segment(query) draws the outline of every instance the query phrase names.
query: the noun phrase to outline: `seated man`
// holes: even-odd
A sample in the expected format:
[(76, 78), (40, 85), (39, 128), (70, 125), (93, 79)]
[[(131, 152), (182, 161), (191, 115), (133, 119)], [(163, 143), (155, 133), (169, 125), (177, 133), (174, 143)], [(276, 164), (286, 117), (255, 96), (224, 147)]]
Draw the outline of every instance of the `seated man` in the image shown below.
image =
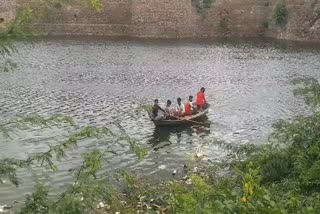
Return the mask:
[(177, 105), (175, 109), (175, 116), (179, 116), (180, 117), (185, 115), (185, 108), (184, 104), (181, 103), (181, 98), (177, 98)]
[(174, 114), (174, 110), (171, 106), (172, 102), (169, 100), (167, 100), (167, 103), (165, 109), (164, 107), (166, 119), (177, 119), (172, 115)]
[(154, 106), (152, 108), (152, 115), (155, 120), (162, 120), (166, 118), (165, 114), (165, 110), (160, 107), (158, 103), (158, 99), (155, 99), (154, 102)]
[(192, 100), (193, 100), (193, 96), (189, 96), (189, 98), (185, 105), (185, 115), (187, 116), (191, 116), (194, 111)]

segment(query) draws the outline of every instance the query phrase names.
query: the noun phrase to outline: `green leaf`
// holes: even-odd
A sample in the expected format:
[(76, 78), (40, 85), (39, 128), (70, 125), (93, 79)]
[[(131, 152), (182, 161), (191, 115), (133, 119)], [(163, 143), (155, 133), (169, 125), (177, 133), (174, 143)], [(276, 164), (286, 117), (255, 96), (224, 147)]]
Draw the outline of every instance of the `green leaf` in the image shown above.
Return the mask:
[(87, 0), (89, 1), (89, 5), (98, 12), (100, 12), (102, 9), (102, 5), (101, 0)]

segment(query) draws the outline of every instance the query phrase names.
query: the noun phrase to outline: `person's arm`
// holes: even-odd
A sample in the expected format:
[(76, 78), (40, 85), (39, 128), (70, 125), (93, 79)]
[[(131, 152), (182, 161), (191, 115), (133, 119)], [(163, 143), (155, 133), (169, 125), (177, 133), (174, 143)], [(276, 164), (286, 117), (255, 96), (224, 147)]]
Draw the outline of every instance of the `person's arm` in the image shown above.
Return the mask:
[(159, 110), (163, 111), (165, 114), (165, 110), (163, 109), (158, 105)]
[(175, 110), (174, 106), (173, 108), (171, 108), (173, 107), (169, 108), (169, 114), (172, 115), (174, 114)]
[(203, 97), (204, 103), (207, 103), (205, 96), (205, 94), (203, 94)]
[(185, 105), (184, 104), (180, 104), (182, 105), (182, 113), (185, 113)]

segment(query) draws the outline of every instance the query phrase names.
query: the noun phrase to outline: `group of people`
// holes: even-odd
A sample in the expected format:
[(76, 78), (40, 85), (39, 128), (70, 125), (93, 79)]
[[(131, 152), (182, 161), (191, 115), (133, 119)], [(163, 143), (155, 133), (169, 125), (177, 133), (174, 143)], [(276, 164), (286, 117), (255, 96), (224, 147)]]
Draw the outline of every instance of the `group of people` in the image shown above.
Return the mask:
[(171, 100), (167, 100), (166, 105), (162, 107), (159, 104), (159, 103), (158, 99), (155, 99), (152, 111), (152, 115), (155, 120), (164, 120), (177, 119), (181, 117), (188, 116), (192, 116), (190, 115), (194, 114), (199, 111), (202, 111), (207, 108), (208, 104), (205, 98), (205, 89), (203, 86), (197, 94), (197, 98), (196, 103), (193, 103), (193, 96), (189, 96), (189, 97), (185, 104), (182, 103), (182, 99), (181, 98), (177, 98), (177, 104), (173, 107)]

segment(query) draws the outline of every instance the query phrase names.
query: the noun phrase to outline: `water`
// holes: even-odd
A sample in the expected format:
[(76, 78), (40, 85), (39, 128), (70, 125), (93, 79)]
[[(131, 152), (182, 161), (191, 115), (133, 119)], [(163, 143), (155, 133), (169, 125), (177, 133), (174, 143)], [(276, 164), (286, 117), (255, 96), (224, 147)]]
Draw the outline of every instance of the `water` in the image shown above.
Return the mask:
[[(17, 44), (20, 54), (16, 56), (20, 69), (11, 73), (0, 73), (0, 108), (1, 122), (6, 121), (18, 114), (26, 115), (37, 113), (47, 116), (58, 112), (72, 116), (79, 126), (92, 125), (100, 127), (106, 126), (112, 128), (112, 123), (119, 120), (130, 136), (138, 139), (141, 144), (149, 148), (149, 154), (143, 161), (139, 161), (126, 144), (114, 145), (109, 147), (120, 154), (111, 159), (111, 164), (105, 166), (102, 172), (109, 172), (124, 168), (133, 169), (140, 173), (151, 177), (163, 179), (170, 177), (173, 169), (181, 169), (188, 153), (193, 153), (200, 148), (204, 152), (207, 159), (220, 160), (227, 154), (213, 139), (223, 140), (227, 143), (235, 145), (250, 143), (264, 143), (271, 130), (272, 123), (279, 119), (286, 119), (301, 114), (308, 114), (309, 110), (302, 100), (294, 97), (292, 93), (293, 87), (291, 82), (294, 78), (308, 76), (320, 78), (320, 51), (309, 49), (284, 48), (270, 43), (243, 43), (239, 44), (180, 41), (130, 40), (72, 39), (46, 39), (30, 44), (21, 42)], [(145, 115), (137, 116), (136, 109), (140, 100), (152, 102), (153, 98), (159, 98), (163, 103), (167, 99), (175, 100), (179, 96), (185, 101), (189, 95), (195, 95), (201, 86), (206, 87), (206, 98), (212, 105), (208, 117), (210, 127), (193, 126), (186, 128), (161, 129), (155, 128)], [(22, 200), (25, 194), (31, 191), (35, 181), (33, 174), (41, 175), (41, 180), (50, 183), (54, 193), (58, 192), (71, 182), (70, 178), (71, 170), (80, 164), (80, 154), (95, 148), (107, 148), (112, 143), (110, 139), (91, 139), (81, 143), (78, 149), (68, 153), (68, 158), (59, 164), (59, 173), (49, 173), (37, 167), (32, 174), (23, 170), (19, 171), (24, 183), (19, 189), (8, 183), (0, 185), (0, 204), (9, 203), (15, 200)], [(40, 128), (35, 127), (10, 134), (13, 139), (1, 138), (0, 157), (26, 158), (29, 154), (48, 150), (48, 143), (54, 144), (65, 138), (70, 128)]]

